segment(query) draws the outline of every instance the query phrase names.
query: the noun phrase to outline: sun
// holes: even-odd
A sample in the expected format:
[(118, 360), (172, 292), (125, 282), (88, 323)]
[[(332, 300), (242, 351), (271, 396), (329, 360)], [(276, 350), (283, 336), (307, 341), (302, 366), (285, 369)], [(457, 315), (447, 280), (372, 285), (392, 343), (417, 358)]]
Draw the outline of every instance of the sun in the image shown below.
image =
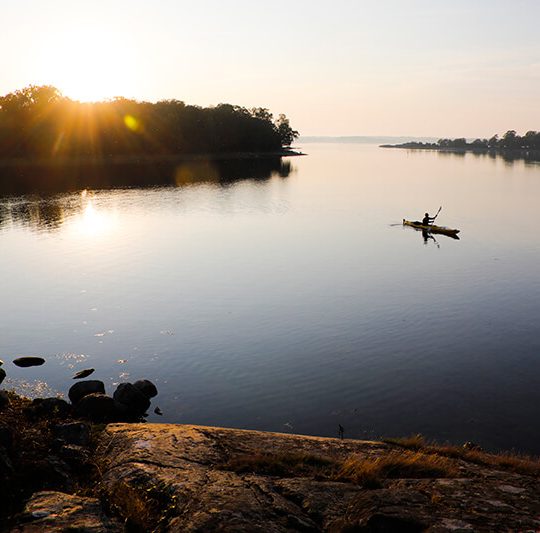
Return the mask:
[(137, 75), (134, 58), (136, 53), (130, 41), (123, 35), (94, 30), (90, 28), (79, 28), (75, 30), (70, 30), (51, 38), (41, 51), (39, 64), (40, 76), (45, 82), (58, 88), (64, 95), (73, 99), (85, 102), (97, 101), (118, 96), (129, 96), (133, 93)]

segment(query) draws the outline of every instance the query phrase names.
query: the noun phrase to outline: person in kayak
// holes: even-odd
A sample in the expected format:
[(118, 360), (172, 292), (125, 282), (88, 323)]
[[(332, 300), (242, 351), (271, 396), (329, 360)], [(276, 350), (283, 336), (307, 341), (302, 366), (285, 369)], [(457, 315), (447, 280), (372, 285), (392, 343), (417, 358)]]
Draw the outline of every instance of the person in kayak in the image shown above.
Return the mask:
[(442, 206), (441, 206), (434, 217), (430, 217), (428, 213), (426, 211), (424, 218), (420, 221), (409, 222), (404, 220), (403, 222), (404, 224), (406, 223), (410, 225), (421, 226), (425, 226), (423, 227), (430, 228), (433, 224), (433, 223), (438, 216), (442, 208)]
[(434, 217), (430, 217), (428, 213), (425, 213), (425, 215), (423, 219), (422, 220), (422, 225), (426, 226), (430, 226), (434, 221), (436, 219), (437, 215)]
[(431, 226), (437, 216), (437, 215), (434, 217), (430, 217), (428, 213), (425, 213), (425, 215), (422, 221), (414, 221), (413, 224), (420, 226)]

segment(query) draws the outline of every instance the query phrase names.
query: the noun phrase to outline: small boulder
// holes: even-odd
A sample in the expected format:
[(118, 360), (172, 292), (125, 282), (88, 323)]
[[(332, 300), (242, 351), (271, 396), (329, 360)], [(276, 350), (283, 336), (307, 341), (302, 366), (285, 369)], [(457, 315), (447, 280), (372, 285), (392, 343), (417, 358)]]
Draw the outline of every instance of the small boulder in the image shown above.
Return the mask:
[(90, 429), (87, 424), (79, 422), (67, 423), (55, 425), (52, 429), (54, 437), (69, 445), (87, 446), (90, 442)]
[(98, 380), (88, 380), (75, 383), (69, 390), (68, 395), (70, 400), (74, 405), (78, 403), (83, 397), (90, 394), (97, 393), (105, 394), (105, 386), (103, 382)]
[(5, 391), (0, 391), (0, 409), (2, 409), (10, 404), (10, 400), (7, 392)]
[(25, 412), (32, 417), (47, 418), (67, 418), (71, 413), (71, 406), (64, 400), (60, 398), (51, 397), (49, 398), (37, 398), (33, 400), (29, 406), (25, 408)]
[(115, 409), (116, 417), (118, 421), (122, 421), (129, 418), (129, 414), (130, 412), (129, 407), (121, 403), (116, 400), (114, 400), (115, 404)]
[(81, 379), (87, 377), (92, 374), (95, 370), (96, 369), (91, 368), (89, 369), (85, 369), (78, 372), (73, 376), (73, 379)]
[(132, 384), (136, 388), (146, 396), (146, 397), (151, 398), (157, 396), (158, 392), (156, 386), (150, 381), (146, 379), (141, 379)]
[(114, 400), (127, 408), (129, 415), (140, 416), (147, 410), (150, 405), (150, 399), (131, 383), (120, 383), (113, 395)]
[(6, 376), (6, 373), (4, 369), (0, 367), (0, 385), (3, 382)]
[(82, 446), (71, 444), (67, 444), (62, 446), (58, 452), (59, 456), (71, 466), (75, 468), (79, 471), (87, 466), (89, 462), (90, 458), (90, 454), (89, 450)]
[(77, 403), (75, 409), (76, 413), (80, 416), (96, 422), (108, 421), (114, 419), (115, 415), (115, 401), (109, 396), (99, 392), (86, 395)]
[(16, 366), (23, 367), (41, 366), (45, 363), (45, 359), (40, 357), (30, 356), (23, 356), (12, 361)]

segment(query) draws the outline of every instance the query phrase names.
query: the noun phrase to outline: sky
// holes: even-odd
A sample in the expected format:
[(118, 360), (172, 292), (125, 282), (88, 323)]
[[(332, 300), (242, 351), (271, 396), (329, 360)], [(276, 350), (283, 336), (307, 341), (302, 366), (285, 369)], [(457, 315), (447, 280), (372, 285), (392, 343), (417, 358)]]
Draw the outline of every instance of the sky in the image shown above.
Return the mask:
[(67, 96), (84, 101), (122, 96), (149, 101), (173, 98), (202, 107), (226, 102), (247, 107), (266, 107), (276, 115), (283, 112), (302, 135), (394, 135), (448, 137), (486, 137), (512, 129), (522, 134), (529, 130), (540, 130), (540, 0), (377, 0), (292, 1), (194, 0), (2, 0), (0, 19), (0, 96), (29, 85), (53, 84)]

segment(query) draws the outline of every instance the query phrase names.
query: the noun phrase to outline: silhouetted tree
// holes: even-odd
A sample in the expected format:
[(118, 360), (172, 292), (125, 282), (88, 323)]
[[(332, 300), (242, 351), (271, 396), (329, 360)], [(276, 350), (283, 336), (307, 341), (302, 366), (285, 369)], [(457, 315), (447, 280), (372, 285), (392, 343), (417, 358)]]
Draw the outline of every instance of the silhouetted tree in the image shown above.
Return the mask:
[(486, 139), (482, 139), (476, 138), (471, 144), (471, 145), (473, 148), (482, 149), (487, 149), (488, 147), (488, 140)]
[(520, 147), (520, 139), (517, 135), (515, 130), (508, 130), (504, 135), (500, 143), (500, 147), (507, 149), (514, 149)]
[(491, 148), (495, 148), (498, 146), (499, 140), (498, 136), (496, 133), (495, 135), (491, 137), (488, 141), (488, 147)]
[(540, 132), (532, 131), (528, 131), (522, 140), (523, 144), (525, 148), (534, 149), (540, 149)]
[(253, 108), (250, 110), (250, 114), (254, 117), (265, 121), (272, 122), (273, 120), (273, 116), (271, 112), (267, 109), (258, 107), (260, 108)]
[(298, 131), (293, 130), (290, 125), (288, 118), (284, 114), (280, 114), (276, 122), (277, 129), (282, 146), (290, 146), (299, 135)]

